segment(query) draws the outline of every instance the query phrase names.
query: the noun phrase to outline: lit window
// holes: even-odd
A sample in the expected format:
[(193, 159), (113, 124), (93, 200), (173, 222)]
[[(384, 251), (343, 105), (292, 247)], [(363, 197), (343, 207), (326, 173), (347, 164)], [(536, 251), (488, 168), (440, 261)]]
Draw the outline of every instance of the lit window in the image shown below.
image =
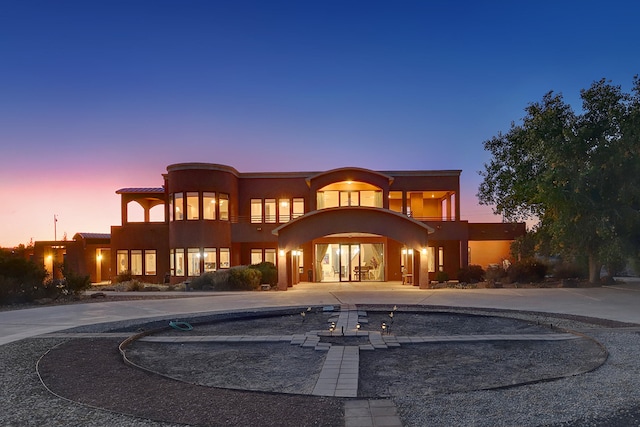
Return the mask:
[(304, 199), (302, 198), (294, 198), (293, 201), (293, 217), (294, 219), (303, 215), (304, 215)]
[(279, 209), (278, 214), (279, 218), (278, 219), (279, 223), (285, 223), (290, 221), (290, 204), (289, 199), (279, 199), (279, 205), (278, 203)]
[(131, 253), (131, 274), (135, 276), (141, 276), (142, 274), (142, 251), (140, 250), (132, 250)]
[(402, 191), (390, 191), (389, 194), (389, 209), (396, 212), (402, 213), (402, 209), (403, 201)]
[(154, 250), (145, 250), (145, 275), (156, 275), (156, 251)]
[(443, 270), (444, 272), (444, 249), (443, 247), (439, 247), (438, 250), (438, 271), (442, 272)]
[(220, 268), (229, 268), (230, 266), (230, 249), (228, 248), (220, 248)]
[(263, 253), (262, 249), (251, 249), (251, 265), (260, 264), (263, 260)]
[(274, 249), (265, 249), (264, 257), (264, 261), (273, 263), (275, 266), (276, 262), (276, 250)]
[(204, 251), (204, 272), (208, 272), (215, 271), (217, 268), (216, 253), (216, 249), (214, 248), (205, 248)]
[(176, 276), (184, 276), (184, 249), (180, 248), (181, 249), (175, 249), (175, 258)]
[(128, 250), (118, 250), (117, 253), (117, 274), (121, 274), (125, 273), (129, 271), (128, 254)]
[(251, 199), (251, 223), (261, 223), (262, 221), (262, 200), (260, 199)]
[(171, 276), (175, 276), (175, 253), (174, 249), (170, 249), (170, 272)]
[(216, 219), (216, 202), (215, 193), (211, 192), (203, 192), (203, 219), (208, 220), (212, 220)]
[(184, 218), (183, 196), (183, 193), (175, 193), (174, 198), (174, 219), (177, 220), (183, 220)]
[(228, 221), (229, 219), (229, 195), (227, 194), (220, 194), (219, 197), (219, 216), (220, 220)]
[(188, 248), (187, 252), (188, 272), (188, 276), (195, 277), (200, 276), (201, 272), (200, 267), (200, 262), (201, 256), (200, 252), (198, 248)]
[(303, 252), (302, 250), (298, 250), (297, 252), (298, 262), (298, 267), (303, 267)]
[(187, 207), (186, 205), (187, 212), (187, 220), (199, 220), (199, 198), (197, 192), (188, 192), (186, 199)]
[(265, 215), (265, 223), (275, 223), (276, 221), (276, 200), (274, 199), (265, 199), (264, 213)]
[(173, 195), (171, 195), (171, 197), (169, 199), (169, 221), (173, 221), (174, 220)]

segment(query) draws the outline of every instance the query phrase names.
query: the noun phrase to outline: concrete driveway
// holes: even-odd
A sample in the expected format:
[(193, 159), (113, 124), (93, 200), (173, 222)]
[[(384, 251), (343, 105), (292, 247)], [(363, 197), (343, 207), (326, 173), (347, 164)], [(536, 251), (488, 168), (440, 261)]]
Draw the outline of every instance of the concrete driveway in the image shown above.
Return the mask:
[[(570, 289), (479, 289), (456, 290), (452, 289), (424, 290), (396, 282), (374, 283), (302, 283), (284, 292), (190, 292), (188, 298), (157, 299), (62, 305), (0, 312), (0, 345), (30, 337), (83, 325), (143, 318), (163, 318), (203, 312), (222, 312), (264, 307), (309, 306), (344, 304), (409, 304), (523, 310), (580, 315), (640, 324), (640, 279), (634, 278), (612, 287)], [(144, 295), (153, 295), (145, 291)]]

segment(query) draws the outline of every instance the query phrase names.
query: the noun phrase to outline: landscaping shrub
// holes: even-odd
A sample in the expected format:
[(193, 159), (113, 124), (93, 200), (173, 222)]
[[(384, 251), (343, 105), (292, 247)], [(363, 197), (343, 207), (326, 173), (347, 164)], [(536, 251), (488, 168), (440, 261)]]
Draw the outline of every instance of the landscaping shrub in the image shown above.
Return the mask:
[(212, 272), (205, 273), (191, 281), (190, 287), (195, 290), (233, 291), (252, 290), (259, 289), (261, 282), (261, 273), (258, 269), (245, 266), (239, 266), (228, 269), (223, 269)]
[(469, 265), (464, 267), (459, 270), (457, 275), (459, 282), (469, 283), (471, 284), (483, 281), (485, 276), (485, 272), (480, 265)]
[(547, 273), (548, 267), (546, 264), (535, 259), (529, 258), (516, 262), (510, 266), (507, 272), (507, 276), (511, 282), (528, 283), (535, 283), (543, 281)]
[(504, 279), (506, 278), (507, 274), (505, 270), (501, 266), (495, 265), (490, 265), (487, 269), (485, 273), (485, 279), (487, 283), (487, 287), (491, 288), (496, 287), (496, 283), (500, 283)]
[(278, 275), (276, 265), (270, 262), (264, 262), (252, 265), (248, 268), (257, 269), (261, 274), (261, 283), (263, 284), (276, 285), (278, 280)]
[(0, 254), (0, 302), (5, 303), (11, 303), (28, 302), (38, 298), (48, 296), (49, 291), (46, 287), (44, 281), (48, 273), (41, 267), (32, 262), (21, 257), (17, 257), (3, 251)]
[(90, 288), (91, 286), (90, 275), (81, 275), (67, 269), (68, 268), (63, 267), (64, 280), (61, 284), (61, 290), (66, 294), (73, 295), (77, 295)]
[(133, 277), (130, 271), (124, 271), (126, 272), (119, 273), (113, 281), (117, 283), (129, 282), (133, 280)]
[(447, 273), (442, 271), (438, 271), (440, 272), (437, 272), (435, 277), (436, 281), (441, 282), (439, 283), (445, 282), (449, 280), (449, 277)]

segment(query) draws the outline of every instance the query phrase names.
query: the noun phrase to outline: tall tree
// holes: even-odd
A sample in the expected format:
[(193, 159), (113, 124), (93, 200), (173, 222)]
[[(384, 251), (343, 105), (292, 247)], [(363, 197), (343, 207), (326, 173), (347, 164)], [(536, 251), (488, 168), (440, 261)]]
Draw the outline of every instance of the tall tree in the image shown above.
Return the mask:
[(564, 101), (562, 95), (549, 92), (539, 102), (528, 104), (521, 124), (512, 123), (509, 131), (484, 142), (484, 146), (493, 156), (480, 173), (484, 178), (477, 195), (481, 204), (492, 205), (495, 212), (510, 220), (537, 219), (539, 229), (545, 231), (537, 234), (546, 239), (544, 243), (558, 254), (573, 256), (587, 254), (589, 261), (589, 278), (592, 283), (599, 281), (599, 271), (603, 265), (636, 253), (640, 244), (640, 81), (636, 75), (632, 93), (628, 94), (604, 79), (596, 82), (588, 89), (581, 91), (582, 112), (578, 115)]

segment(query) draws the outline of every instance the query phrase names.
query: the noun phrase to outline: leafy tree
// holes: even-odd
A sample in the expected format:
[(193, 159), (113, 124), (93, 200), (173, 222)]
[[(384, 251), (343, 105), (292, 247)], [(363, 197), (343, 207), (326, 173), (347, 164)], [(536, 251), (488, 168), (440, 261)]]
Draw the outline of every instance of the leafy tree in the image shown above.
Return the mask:
[(625, 93), (617, 86), (604, 79), (593, 83), (590, 88), (581, 91), (582, 112), (577, 115), (561, 96), (548, 91), (539, 102), (528, 104), (521, 124), (512, 123), (510, 130), (484, 142), (484, 146), (493, 156), (480, 173), (484, 179), (479, 188), (478, 197), (482, 204), (494, 206), (494, 212), (510, 220), (538, 219), (536, 232), (537, 244), (566, 257), (576, 257), (585, 253), (588, 258), (590, 283), (598, 282), (600, 269), (605, 264), (616, 265), (627, 256), (637, 254), (640, 242), (640, 81), (636, 75), (631, 94)]

